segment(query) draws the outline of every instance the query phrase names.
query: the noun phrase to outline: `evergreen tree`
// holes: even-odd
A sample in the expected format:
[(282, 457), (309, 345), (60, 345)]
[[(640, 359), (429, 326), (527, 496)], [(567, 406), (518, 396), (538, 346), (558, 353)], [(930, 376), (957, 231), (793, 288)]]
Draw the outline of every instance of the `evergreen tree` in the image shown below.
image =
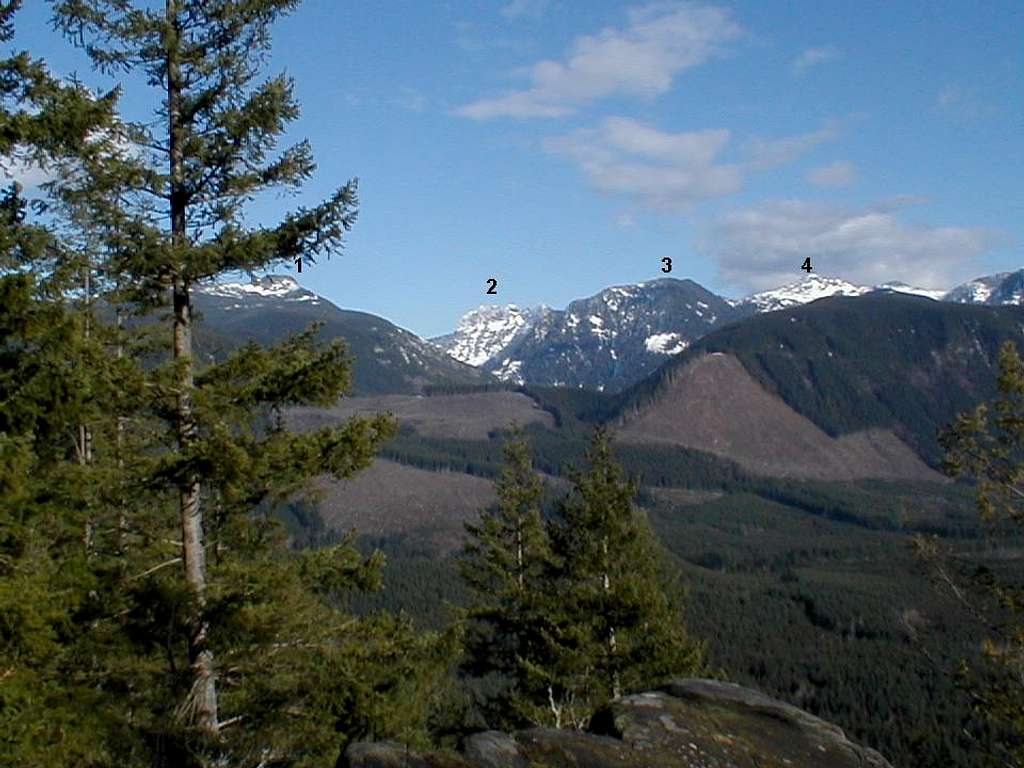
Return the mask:
[[(283, 414), (291, 404), (331, 404), (350, 387), (350, 362), (341, 343), (319, 344), (314, 329), (269, 350), (247, 345), (217, 365), (199, 366), (193, 348), (192, 288), (229, 270), (259, 270), (336, 253), (356, 214), (353, 182), (313, 209), (300, 209), (275, 227), (244, 227), (243, 204), (262, 191), (282, 185), (296, 189), (314, 170), (305, 142), (274, 156), (276, 140), (298, 112), (287, 77), (257, 82), (273, 20), (297, 5), (295, 0), (167, 0), (162, 10), (121, 0), (69, 0), (54, 3), (56, 23), (105, 71), (142, 73), (156, 90), (156, 122), (88, 124), (77, 112), (76, 134), (55, 118), (65, 139), (82, 150), (63, 164), (53, 191), (67, 224), (64, 241), (28, 252), (14, 267), (31, 267), (44, 279), (23, 285), (4, 322), (6, 405), (17, 396), (25, 407), (4, 412), (25, 421), (1, 447), (3, 482), (16, 501), (1, 510), (19, 523), (5, 547), (17, 555), (3, 562), (33, 574), (39, 592), (63, 588), (67, 609), (34, 622), (44, 628), (17, 643), (56, 660), (47, 673), (62, 672), (92, 703), (62, 709), (50, 732), (26, 727), (18, 738), (36, 744), (15, 764), (152, 765), (321, 765), (353, 737), (424, 738), (431, 710), (445, 684), (450, 638), (417, 634), (406, 620), (382, 615), (358, 620), (345, 609), (348, 593), (378, 586), (382, 557), (359, 557), (349, 541), (311, 553), (289, 552), (273, 514), (278, 505), (301, 496), (314, 476), (348, 477), (369, 464), (376, 447), (395, 427), (388, 417), (362, 419), (298, 435), (287, 431)], [(96, 322), (88, 335), (63, 299), (80, 295), (61, 276), (81, 273), (102, 275), (103, 302), (140, 312), (170, 303), (164, 349), (126, 347), (123, 335)], [(38, 561), (25, 559), (52, 532), (22, 518), (34, 508), (50, 516), (60, 547)], [(69, 436), (88, 424), (92, 461), (76, 464)], [(15, 591), (4, 591), (5, 620), (28, 614)], [(74, 333), (80, 353), (53, 362), (62, 334)], [(96, 533), (83, 547), (82, 525)], [(26, 710), (20, 699), (3, 716)]]
[(681, 592), (668, 576), (662, 553), (648, 525), (633, 504), (637, 486), (623, 476), (612, 455), (609, 435), (605, 428), (597, 428), (586, 456), (587, 469), (572, 474), (573, 490), (560, 504), (559, 517), (552, 525), (553, 548), (561, 562), (561, 577), (556, 587), (564, 614), (558, 667), (561, 684), (558, 696), (552, 695), (551, 707), (564, 706), (576, 726), (584, 724), (597, 707), (628, 692), (646, 688), (670, 677), (692, 674), (702, 667), (703, 647), (689, 636), (683, 624)]
[[(917, 550), (930, 562), (941, 581), (984, 627), (983, 651), (995, 669), (995, 675), (973, 674), (962, 662), (960, 673), (976, 681), (971, 694), (984, 714), (1009, 731), (997, 757), (1001, 765), (1024, 766), (1024, 582), (974, 562), (969, 558), (941, 552), (937, 539), (917, 538)], [(999, 356), (998, 398), (959, 416), (954, 425), (941, 434), (940, 441), (946, 452), (944, 468), (952, 476), (977, 480), (977, 503), (982, 520), (990, 525), (992, 533), (1000, 537), (1024, 525), (1024, 363), (1013, 341), (1004, 343)]]
[[(103, 360), (102, 347), (83, 334), (83, 317), (50, 300), (58, 289), (34, 276), (34, 267), (60, 246), (48, 229), (31, 221), (29, 202), (16, 182), (0, 194), (0, 752), (9, 764), (21, 766), (93, 765), (102, 757), (107, 735), (100, 696), (76, 674), (67, 649), (76, 636), (75, 619), (91, 588), (82, 538), (84, 527), (96, 505), (101, 478), (94, 469), (72, 463), (74, 425), (103, 411), (103, 403), (111, 396), (109, 369), (101, 372), (95, 365)], [(111, 123), (116, 93), (97, 99), (75, 83), (61, 83), (51, 76), (43, 62), (22, 51), (0, 61), (0, 156), (5, 164), (51, 168), (56, 161), (88, 152), (87, 136)], [(0, 4), (0, 41), (8, 43), (13, 35), (13, 18), (21, 3), (16, 0)]]
[(485, 716), (492, 727), (514, 727), (536, 721), (536, 705), (543, 702), (547, 692), (537, 672), (545, 666), (551, 650), (548, 640), (551, 630), (548, 587), (555, 566), (540, 511), (545, 489), (532, 464), (529, 448), (520, 430), (516, 429), (504, 447), (505, 466), (495, 483), (498, 500), (497, 509), (483, 513), (479, 523), (465, 525), (468, 536), (459, 565), (461, 574), (473, 595), (463, 617), (467, 627), (464, 639), (467, 672), (477, 677), (496, 676), (501, 689), (486, 706)]

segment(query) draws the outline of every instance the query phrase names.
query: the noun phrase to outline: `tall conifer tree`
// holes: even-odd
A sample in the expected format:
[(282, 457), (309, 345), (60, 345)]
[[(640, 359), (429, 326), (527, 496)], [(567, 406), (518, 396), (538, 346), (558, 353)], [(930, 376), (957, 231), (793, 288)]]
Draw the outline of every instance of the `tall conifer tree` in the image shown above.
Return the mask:
[[(972, 556), (943, 550), (937, 538), (918, 537), (915, 542), (919, 553), (934, 569), (940, 581), (981, 625), (983, 653), (991, 664), (990, 675), (980, 674), (961, 661), (961, 673), (971, 679), (972, 697), (983, 714), (1000, 725), (1005, 736), (993, 751), (994, 763), (1017, 767), (1024, 766), (1024, 579), (1008, 570), (981, 565)], [(956, 422), (939, 437), (946, 452), (943, 469), (952, 476), (977, 481), (977, 505), (982, 522), (989, 526), (990, 535), (1003, 536), (1024, 526), (1024, 363), (1015, 343), (1007, 341), (1002, 347), (999, 360), (998, 397), (958, 416)]]
[(528, 446), (521, 432), (516, 429), (504, 448), (505, 467), (495, 484), (498, 498), (497, 509), (484, 513), (479, 523), (466, 525), (468, 537), (460, 563), (461, 574), (474, 596), (464, 615), (467, 626), (465, 645), (468, 673), (479, 676), (497, 675), (503, 688), (486, 707), (486, 716), (493, 727), (513, 727), (537, 721), (536, 708), (545, 704), (545, 686), (540, 673), (550, 655), (549, 638), (551, 627), (547, 588), (555, 566), (541, 514), (544, 486), (534, 470)]
[[(647, 522), (633, 504), (637, 489), (634, 483), (626, 479), (612, 457), (610, 436), (605, 428), (597, 428), (586, 456), (587, 469), (573, 473), (573, 491), (564, 499), (552, 527), (554, 550), (561, 562), (561, 578), (558, 584), (567, 628), (560, 658), (564, 700), (585, 713), (628, 692), (651, 686), (671, 676), (686, 676), (702, 667), (703, 647), (689, 636), (683, 623), (681, 593), (668, 573), (663, 555)], [(586, 718), (574, 717), (576, 726), (586, 723)]]
[[(33, 221), (22, 188), (14, 182), (0, 194), (0, 660), (0, 754), (14, 766), (51, 766), (95, 763), (104, 756), (105, 726), (95, 691), (73, 672), (67, 648), (75, 635), (75, 614), (90, 592), (82, 543), (82, 528), (95, 504), (98, 474), (73, 462), (75, 425), (101, 412), (110, 392), (92, 365), (102, 359), (101, 348), (84, 336), (82, 317), (59, 300), (65, 287), (58, 279), (43, 279), (37, 266), (50, 261), (61, 245), (49, 229)], [(51, 76), (43, 62), (22, 51), (0, 60), (0, 157), (7, 168), (32, 165), (50, 169), (58, 161), (80, 156), (88, 150), (87, 136), (111, 124), (116, 93), (97, 99), (75, 83), (63, 83)], [(0, 4), (0, 42), (8, 43), (13, 35), (13, 19), (21, 3), (16, 0)]]
[[(368, 464), (378, 443), (394, 429), (389, 417), (361, 419), (299, 435), (288, 432), (282, 411), (293, 404), (332, 404), (351, 384), (350, 362), (341, 343), (318, 344), (313, 330), (266, 351), (250, 344), (216, 365), (198, 365), (193, 342), (192, 291), (197, 284), (233, 270), (256, 271), (333, 255), (356, 218), (354, 181), (314, 208), (301, 208), (274, 226), (246, 227), (241, 219), (246, 201), (272, 187), (298, 188), (315, 170), (306, 142), (276, 153), (276, 141), (299, 112), (288, 77), (258, 80), (273, 21), (294, 8), (298, 0), (166, 0), (162, 9), (120, 0), (61, 0), (53, 2), (57, 25), (106, 72), (142, 73), (153, 90), (155, 121), (119, 124), (94, 140), (103, 150), (67, 174), (61, 200), (100, 238), (107, 281), (119, 288), (115, 300), (142, 308), (169, 303), (170, 364), (149, 370), (149, 403), (132, 426), (149, 447), (140, 452), (136, 495), (152, 500), (135, 531), (132, 572), (115, 598), (127, 602), (117, 614), (130, 632), (107, 637), (140, 659), (105, 680), (122, 680), (130, 732), (143, 738), (136, 755), (156, 744), (163, 760), (209, 764), (219, 761), (317, 763), (350, 737), (395, 735), (422, 723), (430, 696), (416, 686), (444, 667), (436, 639), (416, 637), (408, 622), (384, 617), (356, 620), (337, 608), (345, 590), (375, 585), (380, 558), (360, 559), (347, 542), (311, 555), (289, 556), (270, 514), (274, 507), (300, 492), (319, 474), (347, 477)], [(171, 675), (157, 676), (161, 666), (148, 650), (164, 636)], [(174, 488), (177, 534), (161, 519)], [(177, 539), (181, 548), (169, 558), (155, 557), (159, 544)], [(178, 638), (185, 639), (187, 664), (177, 666)], [(394, 709), (417, 688), (415, 708)]]

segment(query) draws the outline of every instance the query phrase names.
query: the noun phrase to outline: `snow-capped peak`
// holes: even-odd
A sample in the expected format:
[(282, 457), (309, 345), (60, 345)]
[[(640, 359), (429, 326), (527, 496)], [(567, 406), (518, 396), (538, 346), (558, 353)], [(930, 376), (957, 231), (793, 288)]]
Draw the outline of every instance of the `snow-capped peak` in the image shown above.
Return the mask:
[(808, 303), (828, 296), (859, 296), (878, 291), (885, 291), (922, 296), (936, 300), (942, 299), (947, 293), (943, 290), (914, 287), (899, 281), (893, 281), (875, 286), (857, 285), (839, 278), (811, 275), (803, 279), (778, 288), (756, 293), (738, 302), (733, 302), (734, 306), (745, 304), (752, 305), (760, 312), (772, 311)]
[(747, 297), (741, 303), (754, 305), (759, 312), (773, 311), (807, 303), (830, 296), (858, 296), (871, 292), (874, 288), (856, 285), (838, 278), (811, 275), (803, 279), (778, 288), (760, 292)]
[(295, 279), (289, 276), (275, 275), (269, 275), (248, 282), (214, 283), (198, 287), (198, 292), (211, 296), (236, 299), (257, 298), (301, 298), (297, 294), (315, 299), (315, 295), (300, 286)]
[(522, 309), (515, 305), (500, 306), (483, 305), (467, 313), (460, 319), (457, 329), (454, 333), (432, 340), (452, 357), (469, 365), (478, 366), (494, 358), (511, 343), (513, 339), (533, 321), (538, 310)]

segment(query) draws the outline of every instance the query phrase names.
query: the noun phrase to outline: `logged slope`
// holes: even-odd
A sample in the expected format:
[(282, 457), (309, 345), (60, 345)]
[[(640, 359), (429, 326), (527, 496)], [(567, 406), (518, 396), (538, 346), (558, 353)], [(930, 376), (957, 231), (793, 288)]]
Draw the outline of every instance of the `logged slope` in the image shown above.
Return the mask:
[(428, 437), (464, 439), (487, 439), (492, 432), (508, 428), (513, 423), (523, 426), (535, 423), (553, 427), (555, 420), (551, 414), (541, 409), (536, 402), (525, 394), (508, 391), (496, 391), (461, 394), (425, 396), (417, 395), (394, 395), (344, 398), (332, 408), (301, 407), (290, 409), (288, 417), (289, 425), (299, 429), (305, 429), (340, 423), (351, 417), (387, 412), (394, 415), (402, 427), (415, 429), (418, 434)]
[(865, 478), (940, 479), (910, 448), (888, 431), (879, 429), (857, 432), (837, 438), (831, 437), (752, 378), (735, 357), (720, 352), (696, 357), (670, 374), (664, 394), (628, 420), (619, 433), (624, 442), (667, 442), (702, 450), (736, 461), (747, 470), (765, 475), (820, 480), (848, 480)]
[(666, 398), (673, 399), (673, 383), (687, 364), (706, 353), (725, 352), (737, 358), (747, 372), (764, 388), (833, 437), (874, 428), (889, 429), (934, 466), (940, 457), (936, 431), (951, 421), (957, 413), (993, 395), (999, 345), (1005, 340), (1021, 341), (1024, 324), (1024, 308), (958, 305), (905, 295), (872, 295), (855, 298), (833, 297), (791, 309), (758, 315), (711, 333), (623, 396), (618, 417), (632, 418)]
[(319, 335), (326, 339), (342, 338), (347, 342), (349, 354), (355, 358), (354, 389), (359, 394), (400, 394), (417, 392), (430, 385), (484, 383), (492, 378), (487, 373), (454, 360), (433, 345), (379, 317), (361, 312), (343, 310), (312, 292), (302, 288), (290, 277), (273, 276), (248, 284), (217, 284), (198, 287), (195, 292), (195, 304), (202, 316), (204, 330), (227, 348), (248, 341), (266, 344), (305, 330), (314, 322), (323, 324)]
[(328, 528), (340, 532), (355, 531), (364, 536), (414, 536), (421, 546), (445, 553), (458, 546), (464, 536), (464, 522), (476, 520), (481, 512), (495, 502), (496, 498), (491, 480), (452, 472), (433, 472), (379, 459), (349, 481), (321, 480), (323, 494), (318, 510)]

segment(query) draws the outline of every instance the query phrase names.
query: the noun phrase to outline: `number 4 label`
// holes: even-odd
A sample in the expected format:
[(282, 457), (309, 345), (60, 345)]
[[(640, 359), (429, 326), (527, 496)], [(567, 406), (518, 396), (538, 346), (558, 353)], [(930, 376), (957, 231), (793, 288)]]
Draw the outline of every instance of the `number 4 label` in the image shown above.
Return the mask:
[(809, 257), (805, 259), (801, 268), (809, 274), (813, 268), (811, 264), (811, 260)]

